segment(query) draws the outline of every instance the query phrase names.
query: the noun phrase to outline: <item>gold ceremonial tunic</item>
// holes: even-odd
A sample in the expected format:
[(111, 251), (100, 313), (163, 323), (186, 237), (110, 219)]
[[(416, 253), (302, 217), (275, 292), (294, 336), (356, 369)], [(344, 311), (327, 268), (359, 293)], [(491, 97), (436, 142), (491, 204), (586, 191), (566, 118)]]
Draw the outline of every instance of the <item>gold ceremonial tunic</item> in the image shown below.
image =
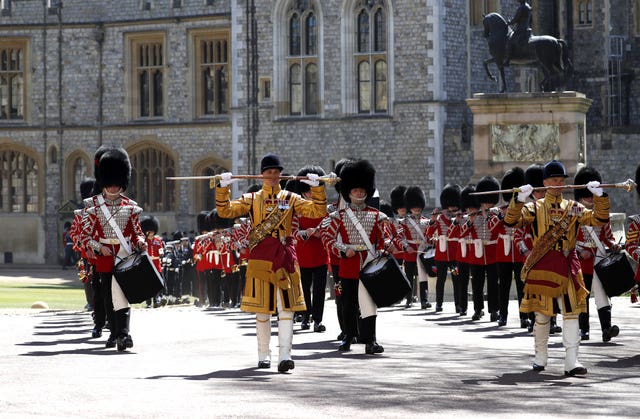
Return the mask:
[[(525, 204), (518, 202), (515, 198), (511, 201), (504, 219), (506, 225), (512, 227), (524, 227), (530, 224), (534, 248), (538, 244), (538, 240), (561, 219), (566, 210), (570, 211), (568, 217), (572, 217), (572, 222), (564, 235), (554, 243), (550, 250), (556, 250), (561, 252), (566, 256), (575, 250), (580, 225), (600, 226), (608, 223), (610, 202), (608, 196), (598, 197), (594, 195), (594, 209), (590, 210), (572, 200), (563, 199), (561, 195), (552, 195), (547, 193), (544, 198)], [(567, 278), (566, 291), (561, 297), (562, 305), (561, 310), (563, 314), (574, 314), (582, 312), (586, 312), (585, 293), (579, 290), (581, 286), (584, 290), (584, 285), (581, 273), (579, 273), (577, 278)], [(549, 316), (554, 316), (553, 298), (545, 295), (525, 293), (521, 303), (520, 312), (539, 312)], [(576, 280), (579, 285), (577, 288), (572, 280)], [(521, 278), (526, 282), (525, 278)]]
[[(279, 225), (271, 232), (270, 236), (278, 239), (283, 243), (291, 234), (292, 219), (294, 214), (311, 218), (321, 218), (325, 216), (327, 207), (325, 186), (311, 187), (312, 200), (307, 200), (294, 193), (281, 190), (279, 185), (272, 187), (264, 185), (259, 192), (243, 194), (239, 199), (231, 201), (229, 187), (216, 187), (216, 206), (219, 216), (226, 218), (235, 218), (249, 213), (253, 230), (274, 210), (280, 211), (282, 217)], [(277, 286), (268, 275), (263, 274), (262, 261), (252, 260), (250, 256), (247, 267), (247, 276), (241, 306), (242, 311), (261, 313), (276, 313), (276, 293), (280, 291), (285, 311), (302, 311), (306, 310), (297, 261), (295, 265), (296, 274), (291, 276), (291, 283), (289, 288)], [(253, 269), (259, 264), (259, 269)]]

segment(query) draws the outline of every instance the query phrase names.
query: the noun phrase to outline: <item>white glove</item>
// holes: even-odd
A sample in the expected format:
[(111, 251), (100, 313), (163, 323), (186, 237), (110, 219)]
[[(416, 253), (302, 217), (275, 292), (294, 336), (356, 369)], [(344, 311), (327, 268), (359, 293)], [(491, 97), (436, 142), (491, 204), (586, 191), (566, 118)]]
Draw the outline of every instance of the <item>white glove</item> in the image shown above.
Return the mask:
[(524, 203), (531, 194), (533, 192), (533, 188), (531, 185), (527, 184), (518, 188), (519, 190), (517, 198), (518, 201)]
[(600, 186), (600, 182), (596, 181), (591, 181), (587, 183), (587, 189), (594, 195), (600, 197), (603, 195), (603, 188), (599, 187)]
[(300, 181), (311, 186), (311, 187), (315, 187), (319, 186), (319, 175), (318, 175), (314, 173), (311, 173), (307, 174), (307, 179), (301, 179)]
[(220, 175), (220, 187), (226, 187), (238, 181), (238, 179), (232, 179), (232, 173), (230, 172), (226, 172), (221, 174)]

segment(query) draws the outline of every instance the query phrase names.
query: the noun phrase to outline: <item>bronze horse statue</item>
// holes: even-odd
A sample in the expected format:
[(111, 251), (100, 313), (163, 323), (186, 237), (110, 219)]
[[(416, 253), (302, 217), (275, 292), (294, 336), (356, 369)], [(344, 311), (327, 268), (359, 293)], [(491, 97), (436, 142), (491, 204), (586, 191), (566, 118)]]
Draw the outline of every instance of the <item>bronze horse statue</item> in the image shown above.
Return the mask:
[[(537, 65), (543, 70), (544, 78), (540, 84), (541, 90), (546, 92), (556, 90), (564, 85), (574, 69), (568, 55), (568, 46), (566, 41), (546, 35), (541, 36), (533, 36), (529, 38), (527, 50), (523, 53), (514, 48), (514, 53), (510, 60), (510, 64), (521, 65)], [(504, 68), (507, 63), (507, 43), (513, 33), (506, 20), (499, 13), (490, 13), (483, 17), (484, 35), (487, 39), (491, 58), (484, 61), (484, 67), (489, 78), (494, 81), (498, 81), (500, 94), (506, 91)], [(499, 71), (499, 81), (491, 73), (488, 67), (489, 63), (495, 63)]]

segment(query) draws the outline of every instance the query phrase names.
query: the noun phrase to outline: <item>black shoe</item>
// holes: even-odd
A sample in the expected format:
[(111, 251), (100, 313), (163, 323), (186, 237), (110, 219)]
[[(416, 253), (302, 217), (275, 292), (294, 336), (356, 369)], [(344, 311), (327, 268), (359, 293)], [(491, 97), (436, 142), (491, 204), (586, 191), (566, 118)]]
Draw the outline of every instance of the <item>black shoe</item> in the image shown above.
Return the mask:
[(373, 355), (373, 354), (382, 353), (384, 352), (384, 348), (380, 345), (375, 342), (371, 343), (367, 343), (365, 346), (365, 353)]
[(539, 365), (535, 363), (533, 363), (532, 366), (533, 371), (540, 372), (545, 370), (545, 366)]
[(589, 340), (590, 336), (589, 335), (589, 331), (581, 331), (581, 340)]
[(116, 338), (110, 335), (105, 344), (105, 348), (112, 348), (116, 347)]
[(94, 327), (91, 332), (92, 338), (98, 338), (102, 336), (102, 328)]
[(314, 332), (318, 332), (319, 333), (324, 332), (326, 331), (326, 327), (320, 322), (316, 322), (315, 324), (314, 322)]
[(304, 320), (303, 320), (301, 324), (300, 330), (306, 330), (310, 329), (310, 325), (308, 321)]
[(499, 316), (497, 312), (491, 312), (490, 315), (490, 321), (493, 322), (497, 321), (499, 318)]
[(611, 328), (603, 330), (602, 334), (602, 338), (603, 342), (607, 342), (611, 341), (611, 338), (614, 337), (618, 336), (619, 332), (619, 327), (617, 326), (612, 326)]
[(550, 327), (550, 334), (560, 333), (562, 332), (562, 328), (561, 327), (557, 325), (554, 325)]
[(586, 375), (587, 373), (587, 369), (584, 367), (576, 367), (569, 371), (566, 371), (564, 372), (565, 376), (571, 376), (582, 375)]
[(337, 336), (336, 340), (341, 341), (345, 338), (345, 334), (346, 333), (342, 332)]
[(279, 363), (278, 368), (278, 372), (283, 373), (284, 373), (295, 368), (295, 365), (293, 360), (284, 360)]
[(484, 316), (484, 311), (477, 311), (473, 314), (472, 319), (473, 321), (477, 321), (478, 320)]
[(425, 308), (431, 308), (432, 306), (432, 304), (431, 303), (427, 301), (427, 302), (424, 303)]
[(121, 352), (127, 350), (125, 349), (129, 348), (133, 347), (133, 343), (132, 339), (130, 335), (124, 335), (126, 336), (121, 336), (117, 338), (117, 350)]
[(353, 338), (349, 336), (345, 336), (338, 348), (339, 351), (350, 351), (350, 348)]
[(506, 326), (507, 322), (507, 319), (502, 317), (500, 317), (497, 322), (497, 325), (501, 327), (502, 326)]
[(460, 317), (465, 316), (467, 315), (467, 311), (465, 310), (461, 310), (459, 314)]
[(439, 312), (443, 311), (443, 307), (440, 305), (436, 305), (435, 312)]
[(271, 365), (270, 360), (264, 360), (258, 362), (258, 368), (265, 369), (271, 368), (270, 367)]
[(407, 301), (404, 306), (404, 308), (410, 308), (412, 307), (412, 303), (411, 301)]
[(297, 322), (302, 322), (303, 320), (303, 316), (302, 314), (298, 314), (294, 316), (294, 323)]
[(522, 328), (526, 328), (528, 329), (530, 325), (530, 323), (529, 319), (521, 319), (520, 322), (520, 327)]

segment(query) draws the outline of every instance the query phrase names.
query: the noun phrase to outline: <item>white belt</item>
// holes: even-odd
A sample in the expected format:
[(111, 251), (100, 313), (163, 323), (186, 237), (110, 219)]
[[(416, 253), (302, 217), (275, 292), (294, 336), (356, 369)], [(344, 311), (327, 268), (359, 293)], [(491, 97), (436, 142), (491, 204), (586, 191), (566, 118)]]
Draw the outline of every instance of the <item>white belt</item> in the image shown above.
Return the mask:
[(596, 244), (591, 242), (576, 241), (576, 245), (578, 245), (587, 248), (597, 248)]
[(497, 240), (483, 240), (483, 244), (486, 245), (496, 244), (497, 242)]
[(120, 241), (116, 238), (101, 238), (100, 237), (99, 242), (105, 244), (109, 244), (113, 245), (120, 244)]
[(410, 244), (422, 244), (422, 240), (407, 240), (407, 243)]
[(348, 249), (351, 249), (355, 251), (364, 251), (368, 250), (368, 249), (367, 245), (362, 244), (356, 245), (347, 244), (343, 245)]

